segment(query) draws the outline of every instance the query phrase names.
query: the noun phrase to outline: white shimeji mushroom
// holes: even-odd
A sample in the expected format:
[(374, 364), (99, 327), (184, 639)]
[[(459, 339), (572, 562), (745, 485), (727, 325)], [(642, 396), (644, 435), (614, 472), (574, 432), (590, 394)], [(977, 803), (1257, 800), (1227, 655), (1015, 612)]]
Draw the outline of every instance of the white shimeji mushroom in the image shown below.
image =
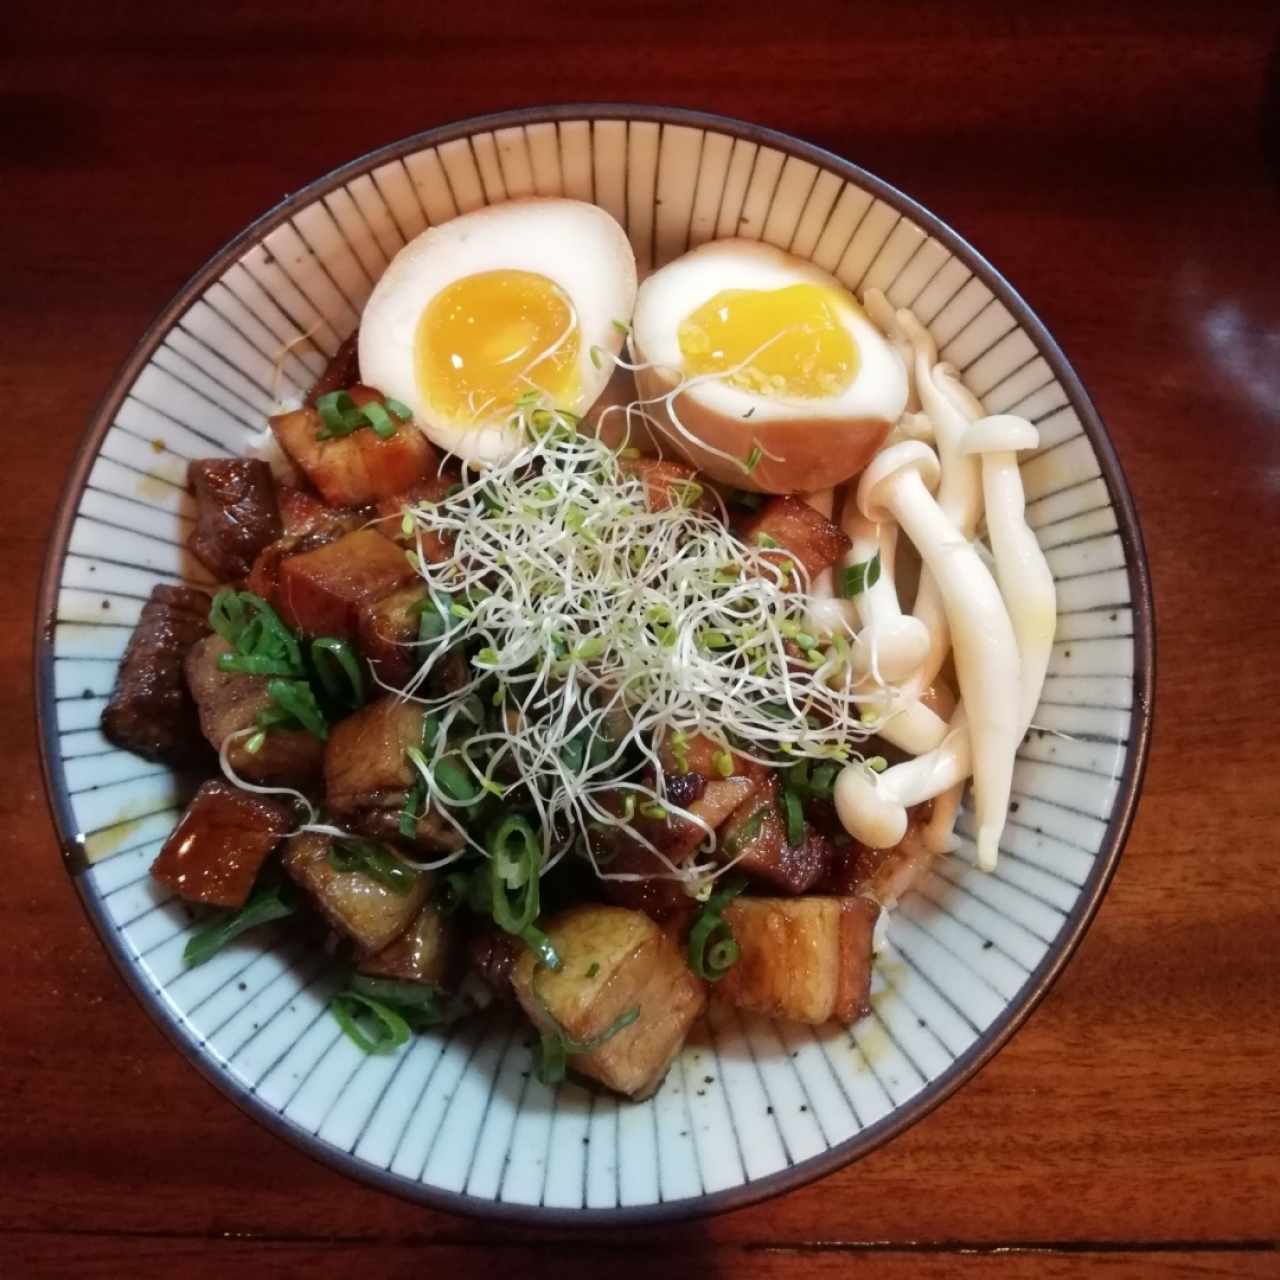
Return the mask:
[(995, 562), (997, 579), (1010, 616), (1018, 644), (1020, 663), (1019, 716), (1022, 736), (1030, 725), (1043, 688), (1057, 622), (1056, 591), (1053, 576), (1044, 554), (1025, 517), (1025, 496), (1017, 460), (1017, 451), (1038, 448), (1039, 434), (1029, 421), (1014, 415), (995, 415), (978, 420), (969, 430), (963, 448), (969, 456), (980, 456), (988, 538)]
[[(993, 866), (1008, 807), (1014, 756), (1021, 735), (1019, 657), (1014, 630), (996, 582), (971, 543), (946, 516), (931, 493), (939, 479), (939, 459), (926, 445), (906, 441), (881, 452), (863, 474), (858, 487), (858, 506), (867, 520), (895, 519), (916, 546), (941, 595), (954, 648), (956, 669), (971, 742), (980, 865)], [(954, 777), (943, 790), (959, 781)]]
[(898, 318), (900, 313), (892, 305), (880, 289), (870, 288), (865, 291), (862, 301), (864, 312), (884, 335), (889, 345), (901, 361), (907, 376), (908, 394), (906, 409), (909, 415), (920, 409), (920, 399), (915, 385), (916, 375), (913, 343)]

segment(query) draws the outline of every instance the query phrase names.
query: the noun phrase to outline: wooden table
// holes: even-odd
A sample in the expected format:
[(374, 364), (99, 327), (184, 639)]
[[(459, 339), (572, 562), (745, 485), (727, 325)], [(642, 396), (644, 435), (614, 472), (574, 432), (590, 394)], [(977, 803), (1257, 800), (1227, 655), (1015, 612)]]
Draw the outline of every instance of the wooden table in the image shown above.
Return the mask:
[[(305, 1274), (621, 1274), (657, 1266), (695, 1275), (836, 1276), (858, 1262), (889, 1276), (1280, 1275), (1280, 849), (1280, 676), (1280, 194), (1280, 94), (1273, 5), (1060, 5), (900, 3), (867, 7), (789, 3), (574, 5), (404, 5), (361, 20), (362, 6), (329, 3), (93, 6), (44, 2), (10, 6), (0, 129), (5, 166), (0, 375), (11, 465), (3, 512), (11, 591), (0, 628), (5, 785), (0, 794), (0, 857), (14, 875), (0, 901), (0, 1272), (7, 1276)], [(348, 1182), (270, 1137), (198, 1078), (128, 997), (75, 901), (48, 824), (34, 745), (29, 667), (32, 599), (63, 477), (91, 408), (151, 316), (207, 254), (282, 195), (363, 150), (430, 125), (497, 107), (590, 98), (650, 100), (712, 109), (787, 129), (851, 157), (922, 200), (991, 256), (1060, 338), (1114, 435), (1144, 522), (1160, 613), (1157, 737), (1140, 814), (1117, 878), (1077, 959), (1015, 1041), (955, 1098), (889, 1147), (820, 1183), (763, 1206), (686, 1227), (605, 1235), (506, 1230), (418, 1208)]]

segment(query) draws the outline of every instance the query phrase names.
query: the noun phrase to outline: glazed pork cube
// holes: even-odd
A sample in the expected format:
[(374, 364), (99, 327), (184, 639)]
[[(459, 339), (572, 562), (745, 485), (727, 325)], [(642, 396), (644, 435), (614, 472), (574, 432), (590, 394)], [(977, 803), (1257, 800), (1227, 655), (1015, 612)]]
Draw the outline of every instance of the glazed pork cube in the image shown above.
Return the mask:
[(219, 779), (203, 783), (152, 865), (151, 875), (186, 900), (227, 908), (240, 908), (245, 904), (264, 862), (295, 823), (288, 807), (273, 800), (239, 789)]
[(329, 861), (334, 838), (316, 833), (304, 833), (291, 838), (286, 845), (283, 862), (286, 871), (312, 898), (330, 925), (353, 940), (361, 953), (370, 954), (380, 952), (403, 934), (416, 919), (423, 905), (428, 887), (428, 877), (419, 874), (407, 892), (387, 887), (360, 870), (340, 871)]
[(733, 861), (734, 869), (781, 892), (797, 895), (809, 891), (832, 862), (831, 844), (807, 822), (804, 828), (804, 838), (799, 845), (791, 845), (787, 839), (786, 824), (780, 804), (780, 784), (775, 774), (762, 789), (738, 807), (720, 832), (719, 858)]
[(403, 551), (375, 530), (365, 527), (309, 552), (287, 557), (280, 562), (275, 602), (286, 623), (305, 633), (356, 638), (360, 606), (378, 600), (417, 578)]
[(397, 687), (404, 686), (425, 657), (425, 650), (415, 645), (419, 637), (421, 621), (421, 605), (427, 593), (423, 585), (411, 585), (402, 588), (381, 599), (361, 606), (358, 612), (357, 635), (359, 651), (370, 663), (380, 680)]
[(560, 1029), (569, 1039), (583, 1044), (601, 1036), (632, 1010), (639, 1015), (593, 1050), (570, 1057), (571, 1068), (634, 1100), (650, 1096), (658, 1087), (706, 1000), (704, 985), (691, 973), (675, 940), (643, 914), (610, 906), (582, 905), (567, 910), (547, 921), (543, 926), (561, 958), (562, 968), (554, 973), (541, 966), (531, 950), (522, 951), (513, 969), (512, 984), (521, 1007), (539, 1030)]
[[(217, 751), (229, 736), (255, 726), (258, 713), (274, 705), (268, 693), (269, 678), (221, 671), (217, 663), (221, 655), (232, 651), (231, 645), (220, 636), (210, 635), (191, 648), (185, 663), (187, 681), (199, 711), (199, 720), (204, 736)], [(274, 728), (267, 733), (260, 749), (255, 754), (245, 750), (249, 734), (233, 743), (228, 752), (228, 761), (237, 774), (252, 782), (300, 785), (319, 775), (325, 744), (305, 730)]]
[(835, 1019), (847, 1024), (856, 1020), (867, 1006), (872, 958), (872, 936), (880, 907), (866, 898), (805, 897), (792, 899), (739, 898), (728, 905), (723, 913), (741, 953), (737, 962), (716, 985), (716, 995), (739, 1007), (771, 1017), (813, 1024)]
[(922, 841), (920, 817), (913, 812), (902, 842), (887, 849), (872, 849), (855, 842), (838, 846), (830, 869), (819, 884), (821, 891), (865, 895), (887, 907), (892, 906), (921, 880), (934, 860)]
[(767, 553), (767, 558), (779, 563), (789, 559), (802, 567), (810, 579), (833, 564), (850, 549), (851, 541), (839, 527), (799, 497), (788, 495), (769, 498), (756, 514), (743, 523), (738, 534), (745, 543), (777, 548)]
[(259, 552), (282, 535), (282, 527), (271, 471), (267, 463), (258, 459), (218, 458), (193, 461), (187, 469), (197, 506), (196, 525), (187, 543), (194, 554), (223, 582), (242, 579), (248, 574)]
[(358, 509), (329, 506), (306, 490), (290, 487), (281, 487), (277, 492), (277, 502), (284, 536), (315, 541), (300, 549), (308, 549), (352, 531), (367, 523), (367, 516)]
[(664, 510), (676, 505), (688, 506), (709, 505), (696, 479), (697, 471), (687, 464), (650, 458), (626, 459), (621, 464), (622, 473), (640, 478), (644, 485), (646, 504), (650, 511)]
[[(399, 423), (393, 436), (383, 439), (366, 426), (338, 438), (320, 439), (323, 423), (317, 409), (307, 407), (270, 418), (270, 426), (282, 448), (330, 506), (358, 507), (401, 492), (438, 465), (438, 454), (413, 422)], [(358, 385), (349, 389), (355, 403), (383, 402), (376, 392)]]
[[(400, 816), (417, 776), (406, 755), (408, 748), (422, 745), (424, 710), (421, 704), (388, 696), (371, 703), (333, 726), (323, 758), (327, 806), (350, 828), (376, 839), (402, 839)], [(431, 809), (418, 816), (410, 843), (427, 851), (453, 851), (466, 843), (461, 833)]]
[(365, 957), (358, 966), (360, 972), (374, 976), (426, 984), (443, 989), (451, 988), (457, 978), (461, 953), (461, 936), (457, 924), (445, 915), (437, 905), (427, 902), (404, 933), (380, 950)]
[(321, 396), (353, 385), (359, 381), (358, 354), (359, 329), (344, 339), (307, 395), (303, 403), (312, 408)]
[(424, 558), (431, 563), (445, 563), (452, 554), (453, 540), (448, 534), (425, 530), (406, 535), (401, 528), (402, 517), (406, 507), (443, 502), (451, 490), (460, 483), (461, 473), (455, 468), (434, 468), (403, 492), (379, 500), (376, 505), (382, 533), (406, 546), (416, 547), (420, 544)]
[(111, 697), (101, 717), (102, 734), (116, 745), (153, 760), (183, 768), (210, 763), (210, 752), (199, 731), (200, 724), (196, 704), (187, 687), (183, 667), (191, 647), (208, 634), (209, 595), (192, 588), (161, 585), (153, 589), (125, 651)]

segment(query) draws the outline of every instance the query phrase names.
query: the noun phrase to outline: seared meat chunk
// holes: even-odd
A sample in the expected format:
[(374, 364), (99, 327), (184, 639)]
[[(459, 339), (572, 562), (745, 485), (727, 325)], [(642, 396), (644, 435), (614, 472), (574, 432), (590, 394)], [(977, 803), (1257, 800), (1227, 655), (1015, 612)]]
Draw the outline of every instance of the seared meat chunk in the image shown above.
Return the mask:
[(914, 812), (902, 841), (892, 848), (876, 850), (855, 842), (839, 845), (830, 869), (818, 886), (824, 891), (861, 894), (872, 898), (886, 907), (894, 906), (923, 876), (935, 858), (926, 848), (921, 837), (921, 824)]
[(160, 585), (154, 588), (126, 648), (111, 697), (101, 717), (102, 732), (114, 744), (153, 760), (180, 767), (191, 767), (211, 761), (207, 745), (200, 736), (197, 709), (183, 676), (183, 663), (192, 646), (208, 633), (209, 595), (193, 588)]
[(259, 459), (215, 458), (193, 461), (187, 470), (197, 503), (196, 525), (188, 541), (189, 548), (223, 583), (246, 577), (259, 551), (281, 536), (282, 528), (270, 467)]
[(866, 1008), (869, 990), (873, 931), (880, 907), (866, 898), (807, 897), (792, 899), (737, 898), (722, 913), (741, 952), (737, 962), (716, 985), (716, 994), (733, 1005), (772, 1017), (819, 1025), (833, 1018), (847, 1024), (853, 1022)]
[(789, 559), (802, 567), (810, 578), (831, 566), (850, 549), (851, 541), (839, 527), (798, 496), (774, 496), (738, 530), (742, 540), (750, 544), (772, 547), (775, 542), (778, 548), (767, 553), (767, 558), (780, 563)]
[(374, 529), (364, 528), (303, 554), (291, 555), (281, 561), (275, 601), (284, 620), (298, 630), (315, 635), (331, 635), (356, 639), (360, 606), (380, 599), (418, 577), (401, 550)]
[(802, 844), (795, 846), (788, 843), (786, 825), (780, 806), (780, 784), (775, 774), (765, 786), (736, 809), (721, 831), (720, 857), (724, 860), (733, 859), (736, 870), (786, 893), (801, 894), (810, 889), (831, 863), (832, 849), (829, 841), (806, 822)]
[(498, 999), (510, 1004), (515, 998), (511, 983), (511, 975), (518, 955), (524, 951), (524, 946), (517, 938), (494, 926), (482, 926), (470, 935), (466, 944), (467, 966)]
[(418, 481), (403, 492), (379, 500), (376, 506), (384, 536), (392, 537), (407, 546), (416, 547), (420, 542), (423, 556), (431, 563), (445, 563), (452, 554), (452, 539), (448, 535), (432, 531), (416, 531), (406, 536), (401, 529), (402, 512), (408, 507), (442, 502), (461, 479), (460, 471), (452, 467), (442, 470), (437, 467), (432, 469)]
[[(329, 504), (339, 507), (360, 506), (401, 492), (438, 465), (438, 454), (413, 422), (399, 423), (394, 435), (384, 440), (366, 426), (339, 438), (318, 439), (324, 423), (315, 408), (304, 408), (270, 418), (270, 427), (286, 453)], [(374, 390), (357, 385), (350, 388), (351, 397), (358, 405), (383, 400)]]
[[(220, 636), (210, 635), (192, 647), (185, 662), (187, 681), (199, 710), (199, 722), (205, 736), (217, 751), (230, 735), (254, 727), (258, 713), (273, 705), (267, 690), (269, 678), (221, 671), (217, 663), (220, 656), (233, 650), (230, 644)], [(302, 785), (319, 774), (325, 745), (307, 731), (274, 728), (267, 733), (260, 749), (254, 754), (246, 750), (248, 735), (234, 742), (228, 752), (228, 760), (236, 773), (253, 782)]]
[(334, 838), (316, 833), (303, 833), (288, 840), (283, 858), (285, 870), (312, 898), (330, 924), (355, 942), (362, 953), (370, 954), (382, 951), (409, 928), (422, 908), (428, 888), (428, 876), (418, 875), (406, 893), (387, 887), (360, 870), (340, 871), (329, 861)]
[(358, 646), (362, 655), (370, 662), (380, 680), (397, 687), (403, 687), (425, 657), (425, 651), (413, 643), (418, 640), (421, 622), (420, 606), (427, 593), (424, 585), (411, 585), (402, 588), (381, 599), (361, 606), (358, 612), (357, 625)]
[(443, 913), (435, 903), (427, 902), (404, 933), (380, 950), (365, 957), (358, 966), (360, 972), (371, 975), (427, 984), (444, 989), (451, 988), (457, 979), (461, 957), (461, 937), (457, 925)]
[(299, 545), (297, 550), (309, 550), (357, 529), (367, 522), (367, 515), (359, 509), (335, 507), (327, 505), (303, 489), (282, 487), (276, 493), (284, 537), (307, 540), (306, 545)]
[(650, 511), (661, 511), (676, 505), (691, 506), (709, 506), (701, 487), (697, 482), (697, 471), (687, 464), (650, 458), (624, 459), (620, 465), (624, 474), (640, 478), (644, 484), (646, 504)]
[(304, 404), (312, 408), (321, 396), (353, 385), (359, 381), (358, 348), (359, 333), (358, 328), (344, 340), (306, 396)]
[[(399, 817), (418, 775), (407, 759), (406, 749), (422, 745), (424, 712), (422, 705), (387, 696), (372, 703), (334, 725), (324, 755), (326, 797), (329, 808), (354, 830), (378, 839), (399, 838)], [(430, 811), (418, 817), (412, 844), (431, 851), (450, 851), (463, 847), (464, 837), (436, 813)]]
[(539, 1030), (560, 1030), (570, 1039), (582, 1044), (601, 1036), (632, 1010), (639, 1015), (593, 1050), (569, 1058), (571, 1068), (635, 1100), (655, 1092), (705, 1003), (705, 988), (688, 967), (676, 941), (643, 914), (614, 907), (583, 904), (556, 915), (543, 926), (564, 963), (558, 972), (547, 971), (528, 948), (517, 958), (511, 982), (523, 1010)]
[(237, 909), (245, 905), (262, 865), (294, 824), (288, 806), (243, 790), (219, 779), (203, 783), (176, 828), (166, 841), (151, 868), (151, 875), (186, 900)]

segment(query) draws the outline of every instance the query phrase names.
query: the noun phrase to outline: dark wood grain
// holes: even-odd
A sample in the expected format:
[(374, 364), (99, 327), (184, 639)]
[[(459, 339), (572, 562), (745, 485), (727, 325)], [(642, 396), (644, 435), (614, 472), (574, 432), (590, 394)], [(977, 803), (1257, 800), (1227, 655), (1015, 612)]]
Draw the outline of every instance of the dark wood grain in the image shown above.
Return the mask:
[[(832, 1275), (859, 1261), (888, 1276), (1277, 1275), (1280, 1228), (1280, 847), (1280, 573), (1280, 197), (1276, 191), (1277, 65), (1275, 5), (830, 4), (373, 6), (278, 2), (250, 6), (11, 4), (0, 84), (0, 146), (4, 167), (0, 396), (8, 425), (3, 520), (10, 592), (0, 625), (0, 709), (6, 770), (0, 797), (0, 858), (11, 873), (0, 901), (0, 1184), (0, 1273), (48, 1275), (486, 1272), (498, 1263), (599, 1276), (656, 1246), (699, 1274)], [(1139, 818), (1115, 883), (1078, 957), (1029, 1024), (984, 1072), (925, 1122), (860, 1164), (772, 1203), (701, 1224), (567, 1241), (567, 1233), (506, 1230), (423, 1210), (349, 1183), (270, 1137), (211, 1090), (161, 1038), (112, 973), (64, 877), (46, 813), (33, 740), (29, 662), (32, 602), (55, 504), (88, 413), (143, 328), (183, 279), (226, 238), (288, 191), (378, 143), (470, 113), (549, 100), (639, 99), (714, 109), (790, 130), (867, 165), (949, 220), (1002, 268), (1063, 343), (1108, 423), (1137, 499), (1150, 550), (1160, 624), (1156, 743)], [(1047, 1252), (969, 1256), (953, 1248), (1045, 1245)]]

